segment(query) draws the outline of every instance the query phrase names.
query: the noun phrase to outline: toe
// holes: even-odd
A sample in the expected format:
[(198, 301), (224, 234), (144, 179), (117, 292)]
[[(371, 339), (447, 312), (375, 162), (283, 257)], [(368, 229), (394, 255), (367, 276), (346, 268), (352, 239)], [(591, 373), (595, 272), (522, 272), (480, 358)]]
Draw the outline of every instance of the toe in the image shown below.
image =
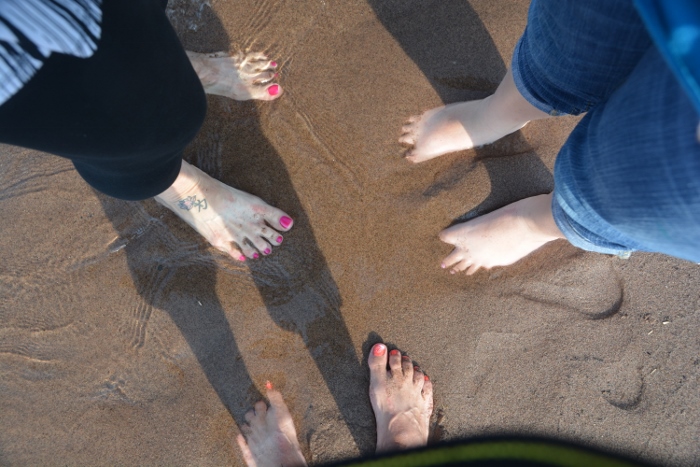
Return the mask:
[(396, 349), (392, 349), (389, 354), (389, 366), (393, 376), (398, 375), (402, 373), (402, 360), (400, 351)]
[(447, 256), (445, 257), (441, 263), (441, 268), (446, 269), (461, 262), (466, 259), (463, 251), (458, 248), (454, 248), (452, 252)]
[(258, 85), (265, 85), (269, 83), (276, 77), (276, 73), (269, 71), (265, 71), (267, 72), (262, 72), (258, 74), (256, 78), (254, 79), (253, 84)]
[(269, 84), (253, 86), (248, 89), (253, 99), (268, 101), (274, 100), (278, 98), (282, 95), (283, 91), (282, 87), (276, 83), (267, 83)]
[(422, 393), (424, 400), (429, 401), (431, 405), (432, 404), (433, 392), (432, 382), (431, 381), (427, 375), (424, 375), (424, 383), (422, 391)]
[(482, 267), (481, 264), (473, 264), (467, 269), (466, 274), (468, 275), (472, 275), (474, 274)]
[(368, 360), (368, 364), (370, 371), (370, 377), (371, 385), (374, 386), (385, 381), (387, 372), (387, 347), (382, 343), (377, 343), (371, 348)]
[(249, 424), (254, 420), (255, 416), (256, 415), (254, 410), (249, 410), (244, 416), (245, 419)]
[(368, 364), (371, 372), (386, 372), (387, 358), (387, 348), (385, 344), (381, 343), (376, 343), (371, 349), (368, 359)]
[(410, 116), (407, 120), (408, 123), (414, 123), (420, 120), (421, 115), (412, 115), (414, 116)]
[(266, 216), (266, 221), (278, 230), (287, 231), (291, 229), (294, 223), (292, 218), (281, 211), (278, 211), (280, 215), (272, 216), (268, 218)]
[(456, 238), (457, 232), (457, 228), (462, 225), (460, 224), (447, 228), (441, 231), (438, 235), (439, 239), (444, 242), (455, 245), (457, 240)]
[(254, 406), (255, 410), (255, 417), (258, 419), (264, 419), (267, 411), (267, 404), (263, 401), (257, 401)]
[(269, 244), (276, 245), (280, 244), (282, 241), (282, 236), (276, 231), (270, 227), (266, 226), (262, 226), (259, 231), (258, 235), (267, 241)]
[(413, 135), (409, 133), (410, 134), (404, 134), (398, 139), (399, 143), (407, 145), (414, 145), (415, 141)]
[(239, 248), (237, 248), (232, 242), (227, 242), (222, 244), (216, 245), (212, 244), (215, 248), (222, 252), (226, 254), (235, 260), (245, 262), (246, 258)]
[(258, 251), (263, 255), (267, 255), (271, 253), (271, 248), (270, 244), (258, 235), (252, 235), (248, 237)]
[(420, 368), (420, 367), (416, 365), (413, 369), (413, 384), (419, 387), (422, 387), (424, 383), (424, 374)]
[(280, 85), (275, 83), (276, 84), (271, 84), (265, 88), (263, 100), (273, 100), (279, 98), (283, 93), (283, 89)]
[(401, 359), (402, 372), (409, 379), (413, 377), (413, 364), (409, 356), (405, 355), (403, 355)]
[(246, 441), (244, 436), (242, 434), (238, 434), (236, 438), (238, 445), (242, 452), (244, 460), (248, 466), (255, 466), (256, 464), (255, 459)]
[(464, 271), (469, 267), (472, 265), (472, 261), (468, 259), (463, 259), (465, 260), (460, 261), (453, 266), (451, 272), (456, 273)]
[(256, 259), (260, 256), (259, 254), (248, 242), (244, 241), (240, 241), (239, 244), (240, 249), (244, 255), (241, 255), (250, 259)]

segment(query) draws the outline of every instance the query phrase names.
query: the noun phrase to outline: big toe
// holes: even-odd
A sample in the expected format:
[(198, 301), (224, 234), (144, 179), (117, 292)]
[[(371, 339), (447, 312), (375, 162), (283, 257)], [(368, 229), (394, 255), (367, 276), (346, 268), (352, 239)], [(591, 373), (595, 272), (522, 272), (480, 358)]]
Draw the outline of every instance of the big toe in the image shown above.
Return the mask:
[(275, 83), (267, 83), (269, 84), (255, 86), (252, 92), (253, 99), (268, 101), (274, 100), (280, 97), (283, 93), (283, 88), (279, 84)]
[(370, 371), (370, 385), (375, 386), (379, 384), (383, 384), (386, 380), (387, 374), (387, 364), (388, 358), (386, 345), (382, 343), (376, 343), (371, 350), (368, 359), (368, 363)]

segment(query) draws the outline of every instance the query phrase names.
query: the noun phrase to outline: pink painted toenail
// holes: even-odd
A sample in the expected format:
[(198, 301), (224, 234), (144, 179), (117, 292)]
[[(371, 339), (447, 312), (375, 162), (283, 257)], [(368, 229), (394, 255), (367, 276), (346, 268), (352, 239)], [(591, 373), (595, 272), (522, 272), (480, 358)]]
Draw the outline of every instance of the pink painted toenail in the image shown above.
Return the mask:
[(390, 351), (390, 355), (395, 356), (399, 354), (399, 351), (396, 349), (394, 349)]
[(266, 248), (263, 252), (265, 255), (269, 255), (271, 253), (271, 249), (270, 248)]
[(279, 221), (281, 226), (286, 229), (293, 223), (292, 219), (286, 216), (282, 216)]
[(246, 261), (246, 257), (243, 255), (242, 254), (239, 258), (239, 261), (244, 262)]
[(259, 254), (257, 252), (253, 254), (253, 259), (257, 259), (259, 258)]
[(376, 356), (380, 356), (384, 355), (386, 350), (386, 346), (383, 344), (377, 344), (374, 346), (373, 353)]
[(270, 64), (271, 67), (277, 67), (277, 62), (273, 61)]
[(272, 383), (268, 380), (269, 381), (266, 381), (265, 385), (266, 389), (271, 390), (273, 389), (273, 387)]
[(443, 264), (441, 264), (441, 268), (444, 268), (442, 269), (446, 268), (446, 266), (443, 262)]
[(274, 96), (278, 94), (279, 92), (279, 85), (275, 84), (268, 88), (268, 93), (272, 96)]
[(278, 236), (278, 238), (276, 240), (278, 244), (282, 243), (283, 239), (283, 237), (282, 236)]
[(279, 73), (275, 73), (273, 76), (273, 78), (277, 78), (279, 77)]

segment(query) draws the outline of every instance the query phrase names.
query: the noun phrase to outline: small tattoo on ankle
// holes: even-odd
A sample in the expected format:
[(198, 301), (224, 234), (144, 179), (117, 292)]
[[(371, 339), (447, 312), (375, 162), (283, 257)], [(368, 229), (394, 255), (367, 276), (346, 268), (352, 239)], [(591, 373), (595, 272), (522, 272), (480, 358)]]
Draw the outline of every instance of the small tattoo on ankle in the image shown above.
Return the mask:
[(178, 204), (179, 208), (184, 209), (188, 211), (192, 210), (193, 208), (197, 208), (199, 213), (203, 209), (207, 209), (208, 205), (206, 199), (198, 200), (196, 198), (196, 194), (179, 201)]

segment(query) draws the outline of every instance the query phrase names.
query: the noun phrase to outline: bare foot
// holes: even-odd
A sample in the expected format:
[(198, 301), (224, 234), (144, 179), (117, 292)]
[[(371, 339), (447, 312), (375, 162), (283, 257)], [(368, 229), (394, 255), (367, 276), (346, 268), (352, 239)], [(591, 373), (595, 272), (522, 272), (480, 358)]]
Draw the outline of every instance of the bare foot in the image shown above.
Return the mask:
[(454, 250), (442, 261), (442, 268), (450, 268), (452, 274), (466, 270), (468, 275), (474, 274), (481, 267), (488, 269), (497, 266), (511, 265), (548, 242), (564, 237), (554, 221), (551, 209), (552, 194), (535, 196), (518, 201), (490, 213), (464, 223), (456, 225), (442, 231), (439, 236), (442, 241), (454, 245)]
[(483, 99), (447, 105), (429, 110), (419, 116), (412, 116), (402, 128), (402, 135), (399, 139), (400, 143), (412, 146), (405, 156), (410, 162), (419, 163), (452, 152), (474, 148), (491, 143), (521, 128), (531, 120), (550, 117), (547, 113), (540, 111), (525, 100), (516, 88), (511, 71), (509, 70), (494, 94)]
[(374, 345), (370, 352), (368, 362), (370, 370), (370, 398), (377, 424), (377, 452), (383, 452), (427, 445), (430, 417), (433, 409), (432, 384), (429, 379), (406, 355), (402, 356), (398, 350), (394, 349), (387, 355), (387, 347), (380, 343)]
[(248, 423), (241, 427), (242, 434), (237, 435), (237, 441), (243, 453), (244, 460), (249, 467), (271, 467), (306, 466), (307, 464), (301, 452), (292, 418), (280, 392), (268, 388), (267, 395), (270, 405), (269, 409), (264, 401), (257, 402), (254, 409), (245, 414), (245, 418)]
[(293, 221), (286, 213), (267, 204), (259, 198), (226, 185), (213, 178), (183, 160), (180, 174), (173, 185), (155, 198), (160, 203), (169, 208), (209, 241), (217, 249), (240, 261), (245, 261), (246, 257), (256, 259), (261, 255), (270, 255), (272, 246), (282, 244), (283, 238), (279, 231), (287, 231), (292, 227)]
[(258, 53), (245, 54), (240, 52), (231, 56), (226, 52), (203, 54), (188, 51), (187, 55), (201, 81), (206, 93), (224, 96), (240, 101), (252, 99), (265, 100), (272, 100), (281, 96), (283, 91), (280, 85), (273, 82), (278, 75), (276, 71), (277, 63), (268, 59), (264, 54)]

